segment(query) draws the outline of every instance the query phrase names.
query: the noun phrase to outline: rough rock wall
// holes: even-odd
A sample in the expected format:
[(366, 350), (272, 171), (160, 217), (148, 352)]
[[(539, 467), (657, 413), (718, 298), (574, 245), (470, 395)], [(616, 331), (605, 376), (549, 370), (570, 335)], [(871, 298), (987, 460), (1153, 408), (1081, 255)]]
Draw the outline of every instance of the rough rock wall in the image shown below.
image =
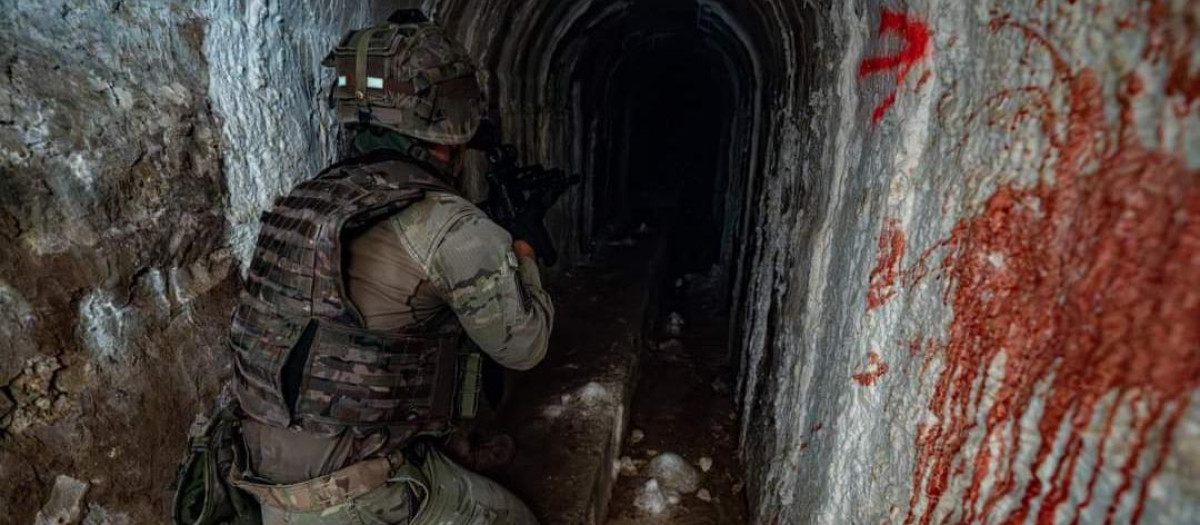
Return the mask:
[(762, 523), (981, 522), (1190, 522), (1200, 508), (1200, 119), (1194, 110), (1200, 91), (1200, 5), (1184, 0), (983, 1), (917, 0), (898, 10), (892, 2), (835, 2), (821, 10), (812, 60), (819, 64), (809, 97), (792, 107), (785, 96), (776, 110), (794, 112), (771, 129), (772, 156), (762, 192), (742, 389), (753, 507)]
[(299, 177), (310, 175), (332, 157), (335, 140), (321, 93), (330, 78), (316, 64), (345, 30), (388, 11), (390, 2), (276, 2), (261, 0), (193, 2), (59, 0), (3, 3), (0, 18), (0, 234), (0, 523), (30, 523), (60, 474), (89, 483), (87, 523), (161, 523), (185, 431), (230, 372), (222, 344), (238, 269), (255, 235), (253, 221), (262, 207)]
[[(336, 155), (337, 133), (325, 104), (331, 74), (318, 63), (345, 30), (385, 18), (404, 1), (319, 2), (252, 0), (57, 2), (5, 2), (0, 12), (0, 56), (4, 64), (0, 103), (0, 340), (0, 513), (18, 523), (29, 523), (61, 474), (92, 484), (86, 491), (92, 521), (160, 523), (186, 428), (230, 373), (222, 342), (240, 267), (247, 263), (261, 210), (296, 180), (316, 172)], [(495, 62), (505, 30), (495, 17), (516, 8), (500, 1), (486, 9), (461, 7), (447, 23), (485, 64)]]

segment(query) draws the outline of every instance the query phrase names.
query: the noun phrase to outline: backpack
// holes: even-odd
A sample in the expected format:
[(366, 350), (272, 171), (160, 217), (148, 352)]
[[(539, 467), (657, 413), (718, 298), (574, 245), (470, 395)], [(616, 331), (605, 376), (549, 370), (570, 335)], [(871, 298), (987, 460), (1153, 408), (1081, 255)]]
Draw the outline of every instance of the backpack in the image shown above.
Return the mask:
[(188, 450), (177, 471), (172, 509), (172, 524), (177, 525), (261, 525), (261, 514), (258, 502), (250, 495), (233, 486), (230, 481), (230, 472), (236, 462), (245, 456), (241, 439), (236, 401), (218, 400), (212, 415), (189, 439)]

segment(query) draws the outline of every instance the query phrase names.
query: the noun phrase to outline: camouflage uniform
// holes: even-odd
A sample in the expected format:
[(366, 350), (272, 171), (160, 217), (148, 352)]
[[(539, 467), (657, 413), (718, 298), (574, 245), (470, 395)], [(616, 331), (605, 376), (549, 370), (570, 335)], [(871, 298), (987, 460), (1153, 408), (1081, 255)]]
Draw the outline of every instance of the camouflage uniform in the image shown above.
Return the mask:
[[(541, 285), (536, 261), (514, 254), (511, 236), (474, 205), (454, 192), (427, 190), (422, 198), (347, 240), (345, 270), (346, 296), (356, 307), (367, 330), (383, 333), (410, 333), (452, 322), (460, 324), (473, 343), (503, 366), (520, 370), (530, 369), (545, 356), (553, 317), (553, 305)], [(469, 516), (490, 516), (484, 523), (536, 523), (522, 503), (497, 484), (456, 465), (435, 448), (426, 446), (427, 461), (419, 469), (402, 461), (380, 463), (381, 458), (399, 459), (411, 433), (390, 433), (385, 425), (336, 425), (308, 422), (286, 426), (248, 417), (240, 424), (247, 454), (245, 470), (234, 478), (238, 485), (259, 497), (265, 523), (402, 523), (420, 507), (416, 523), (420, 523), (438, 508), (442, 519), (452, 513), (462, 519), (451, 523), (470, 523)], [(351, 368), (341, 373), (347, 382), (354, 382), (360, 371)], [(446, 427), (429, 426), (422, 433), (437, 433)]]
[[(467, 200), (454, 194), (431, 192), (421, 201), (373, 227), (349, 242), (347, 293), (363, 315), (370, 330), (399, 330), (431, 323), (451, 312), (479, 348), (508, 369), (528, 370), (545, 356), (553, 317), (553, 304), (542, 288), (536, 262), (514, 255), (510, 235)], [(352, 432), (328, 435), (301, 433), (251, 420), (242, 425), (257, 473), (280, 483), (293, 483), (330, 473), (355, 457), (355, 450), (370, 449), (372, 436), (357, 436)]]
[[(286, 494), (292, 499), (284, 504), (264, 504), (262, 517), (265, 524), (329, 525), (536, 525), (536, 519), (524, 504), (495, 482), (458, 466), (432, 447), (419, 451), (425, 456), (421, 468), (406, 464), (388, 471), (388, 477), (381, 487), (364, 492), (362, 486), (355, 484), (361, 477), (341, 479), (331, 476), (321, 489), (311, 492)], [(347, 493), (357, 494), (353, 499), (332, 505), (323, 504), (323, 494), (343, 495)], [(259, 500), (270, 501), (271, 495), (262, 495)]]
[(231, 480), (262, 502), (264, 523), (380, 524), (463, 523), (535, 524), (536, 520), (520, 500), (494, 482), (454, 464), (423, 436), (444, 434), (449, 418), (455, 351), (446, 347), (461, 332), (500, 364), (520, 371), (533, 367), (545, 356), (554, 309), (541, 285), (535, 260), (515, 256), (510, 235), (446, 184), (449, 170), (437, 168), (422, 143), (457, 145), (468, 141), (479, 126), (481, 95), (473, 67), (464, 50), (431, 24), (405, 20), (350, 33), (325, 63), (339, 70), (334, 93), (340, 121), (385, 138), (391, 152), (379, 151), (302, 183), (266, 214), (247, 284), (234, 317), (235, 389), (247, 416), (240, 422), (245, 453)]

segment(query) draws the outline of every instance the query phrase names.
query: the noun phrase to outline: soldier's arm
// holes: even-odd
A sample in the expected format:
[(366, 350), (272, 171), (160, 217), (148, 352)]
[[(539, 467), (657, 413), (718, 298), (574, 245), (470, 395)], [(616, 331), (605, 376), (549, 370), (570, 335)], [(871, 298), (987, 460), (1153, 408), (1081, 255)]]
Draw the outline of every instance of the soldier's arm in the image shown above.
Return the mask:
[(433, 254), (430, 266), (431, 276), (444, 292), (444, 297), (473, 341), (501, 365), (518, 370), (526, 370), (538, 364), (546, 354), (554, 313), (552, 302), (542, 287), (536, 261), (527, 257), (519, 257), (514, 253), (510, 234), (478, 211), (460, 218), (451, 224)]

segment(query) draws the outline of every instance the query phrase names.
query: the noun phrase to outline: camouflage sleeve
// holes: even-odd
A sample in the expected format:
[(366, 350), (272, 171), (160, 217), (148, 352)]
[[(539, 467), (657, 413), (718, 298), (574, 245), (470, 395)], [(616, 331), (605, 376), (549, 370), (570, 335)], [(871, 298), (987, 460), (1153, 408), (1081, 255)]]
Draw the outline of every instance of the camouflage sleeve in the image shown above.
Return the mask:
[(430, 267), (430, 278), (444, 293), (444, 297), (473, 341), (500, 364), (511, 369), (527, 370), (539, 363), (545, 355), (553, 320), (553, 307), (549, 297), (542, 288), (536, 263), (531, 260), (519, 260), (512, 248), (511, 236), (479, 211), (459, 218), (448, 229), (432, 255)]

